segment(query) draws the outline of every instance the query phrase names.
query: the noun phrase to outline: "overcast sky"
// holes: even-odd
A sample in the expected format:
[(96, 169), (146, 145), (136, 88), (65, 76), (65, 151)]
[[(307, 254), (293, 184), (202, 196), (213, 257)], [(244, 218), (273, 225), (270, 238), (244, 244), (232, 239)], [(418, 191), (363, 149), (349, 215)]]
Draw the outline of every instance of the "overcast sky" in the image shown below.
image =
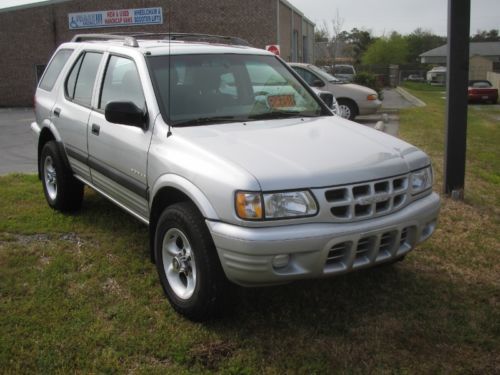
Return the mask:
[[(287, 0), (304, 13), (304, 15), (320, 26), (325, 19), (331, 26), (331, 20), (336, 17), (337, 8), (341, 17), (344, 21), (343, 29), (348, 31), (355, 27), (359, 29), (371, 30), (373, 34), (378, 36), (389, 33), (394, 30), (406, 35), (419, 27), (430, 30), (436, 34), (445, 36), (447, 32), (447, 8), (448, 0)], [(471, 35), (479, 29), (485, 30), (500, 29), (500, 0), (471, 0)]]

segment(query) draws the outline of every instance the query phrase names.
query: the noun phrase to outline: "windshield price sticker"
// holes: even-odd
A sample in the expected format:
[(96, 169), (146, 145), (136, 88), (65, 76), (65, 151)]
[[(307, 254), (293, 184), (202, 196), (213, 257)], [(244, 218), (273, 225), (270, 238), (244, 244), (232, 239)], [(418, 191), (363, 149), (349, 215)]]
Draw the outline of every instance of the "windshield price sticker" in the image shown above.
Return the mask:
[(295, 100), (294, 95), (271, 95), (273, 96), (268, 96), (267, 100), (270, 107), (270, 108), (275, 109), (291, 107), (295, 107)]

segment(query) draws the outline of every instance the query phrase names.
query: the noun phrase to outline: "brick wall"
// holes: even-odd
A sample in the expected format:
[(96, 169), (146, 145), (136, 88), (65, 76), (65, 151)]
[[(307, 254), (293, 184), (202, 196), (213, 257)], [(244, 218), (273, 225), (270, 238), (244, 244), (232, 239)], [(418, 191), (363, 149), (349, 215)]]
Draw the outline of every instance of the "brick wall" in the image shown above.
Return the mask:
[[(276, 43), (277, 34), (276, 30), (277, 2), (272, 0), (200, 0), (196, 1), (176, 0), (130, 0), (126, 1), (104, 0), (75, 0), (56, 4), (0, 13), (0, 47), (2, 54), (0, 61), (0, 107), (15, 106), (31, 106), (36, 83), (35, 64), (46, 64), (56, 47), (60, 44), (69, 40), (78, 33), (141, 31), (154, 32), (193, 32), (236, 36), (246, 39), (255, 47), (263, 48), (268, 44)], [(164, 24), (160, 25), (138, 26), (92, 29), (73, 31), (68, 29), (68, 13), (126, 8), (142, 8), (145, 7), (163, 7)], [(166, 5), (170, 3), (170, 10)]]

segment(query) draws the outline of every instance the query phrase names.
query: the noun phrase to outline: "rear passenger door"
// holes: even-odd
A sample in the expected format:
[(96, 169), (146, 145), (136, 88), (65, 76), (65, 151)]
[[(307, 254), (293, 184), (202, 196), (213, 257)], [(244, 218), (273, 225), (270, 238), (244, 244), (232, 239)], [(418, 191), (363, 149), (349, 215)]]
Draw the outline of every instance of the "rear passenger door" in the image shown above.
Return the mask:
[(88, 166), (87, 127), (91, 111), (93, 94), (97, 75), (103, 54), (100, 52), (95, 52), (87, 51), (80, 54), (73, 65), (66, 78), (64, 84), (64, 89), (59, 91), (59, 97), (53, 109), (53, 121), (57, 128), (63, 141), (70, 164), (74, 172), (90, 182), (90, 171)]
[(91, 113), (88, 131), (89, 163), (91, 170), (93, 184), (119, 203), (143, 217), (148, 218), (147, 160), (148, 151), (152, 133), (151, 128), (143, 129), (137, 127), (110, 123), (105, 119), (104, 112), (106, 104), (112, 101), (129, 101), (146, 111), (146, 105), (138, 70), (134, 61), (126, 57), (110, 54), (107, 61), (97, 103), (97, 108)]

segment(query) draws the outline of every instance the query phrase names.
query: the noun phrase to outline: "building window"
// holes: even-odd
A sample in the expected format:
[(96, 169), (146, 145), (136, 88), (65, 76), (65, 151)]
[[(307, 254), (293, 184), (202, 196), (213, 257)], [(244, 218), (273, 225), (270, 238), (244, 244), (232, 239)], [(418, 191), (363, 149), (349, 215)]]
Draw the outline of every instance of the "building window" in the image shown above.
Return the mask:
[(500, 73), (500, 62), (493, 62), (493, 72), (498, 73)]

